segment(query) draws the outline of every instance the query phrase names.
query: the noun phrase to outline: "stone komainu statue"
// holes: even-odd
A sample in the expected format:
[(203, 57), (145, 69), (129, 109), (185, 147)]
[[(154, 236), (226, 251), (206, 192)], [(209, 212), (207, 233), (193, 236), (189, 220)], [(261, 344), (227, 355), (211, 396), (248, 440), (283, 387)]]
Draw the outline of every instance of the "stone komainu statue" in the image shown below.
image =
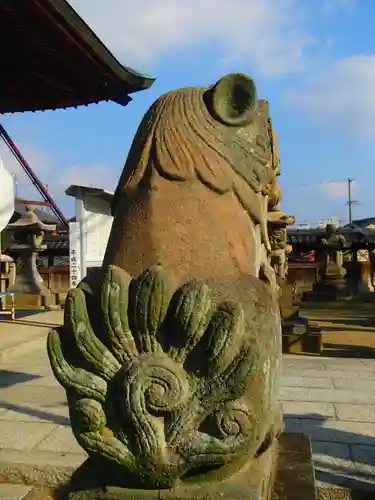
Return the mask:
[[(257, 99), (254, 83), (241, 75), (225, 77), (211, 88), (184, 88), (164, 94), (152, 105), (139, 127), (116, 191), (113, 206), (114, 222), (104, 264), (112, 263), (124, 268), (134, 276), (150, 265), (161, 262), (173, 268), (181, 280), (196, 276), (211, 280), (217, 273), (223, 282), (223, 274), (250, 274), (257, 277), (265, 264), (262, 243), (269, 247), (267, 228), (267, 194), (275, 178), (269, 130), (269, 107), (266, 101)], [(167, 244), (174, 237), (174, 246)], [(201, 268), (205, 261), (205, 271)]]
[(259, 463), (265, 475), (270, 472), (276, 436), (281, 430), (280, 410), (276, 402), (281, 358), (281, 329), (277, 296), (262, 272), (268, 265), (267, 210), (276, 175), (269, 136), (268, 103), (258, 100), (254, 82), (246, 75), (234, 74), (225, 77), (211, 88), (185, 88), (165, 94), (152, 105), (139, 126), (114, 197), (113, 208), (114, 221), (102, 269), (70, 292), (66, 301), (64, 327), (49, 334), (48, 350), (53, 371), (58, 380), (66, 389), (73, 432), (94, 463), (100, 465), (108, 484), (116, 482), (124, 487), (178, 489), (184, 484), (193, 487), (206, 479), (221, 485), (246, 469), (246, 486), (261, 491)]
[(271, 257), (271, 263), (275, 270), (277, 276), (281, 279), (285, 279), (287, 274), (288, 267), (287, 246), (287, 232), (285, 227), (275, 227), (271, 232), (270, 237), (272, 250)]

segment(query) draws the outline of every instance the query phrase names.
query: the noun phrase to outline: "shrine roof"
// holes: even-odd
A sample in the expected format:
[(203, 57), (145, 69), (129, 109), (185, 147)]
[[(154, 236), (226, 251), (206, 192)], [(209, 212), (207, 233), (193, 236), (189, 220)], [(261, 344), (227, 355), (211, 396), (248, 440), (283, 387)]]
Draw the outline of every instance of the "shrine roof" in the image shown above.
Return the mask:
[(122, 65), (69, 4), (66, 0), (1, 0), (0, 5), (0, 13), (2, 24), (0, 35), (2, 49), (2, 76), (0, 84), (0, 113), (31, 111), (64, 108), (111, 100), (125, 106), (131, 99), (130, 94), (150, 87), (155, 79)]
[(367, 217), (369, 218), (357, 219), (359, 220), (354, 220), (351, 225), (344, 226), (347, 227), (353, 227), (353, 228), (357, 227), (362, 228), (366, 228), (367, 226), (375, 224), (375, 217)]
[[(37, 216), (42, 222), (46, 223), (55, 224), (60, 224), (57, 218), (46, 210), (35, 208), (34, 210)], [(26, 214), (27, 210), (27, 205), (22, 201), (17, 198), (15, 200), (15, 210), (11, 222), (13, 222)]]
[[(354, 244), (358, 244), (371, 245), (375, 244), (375, 230), (363, 227), (360, 227), (352, 225), (338, 228), (338, 234), (342, 234), (349, 243)], [(288, 237), (297, 243), (314, 246), (319, 243), (320, 240), (325, 237), (326, 232), (325, 229), (318, 228), (312, 229), (288, 229), (287, 230)]]

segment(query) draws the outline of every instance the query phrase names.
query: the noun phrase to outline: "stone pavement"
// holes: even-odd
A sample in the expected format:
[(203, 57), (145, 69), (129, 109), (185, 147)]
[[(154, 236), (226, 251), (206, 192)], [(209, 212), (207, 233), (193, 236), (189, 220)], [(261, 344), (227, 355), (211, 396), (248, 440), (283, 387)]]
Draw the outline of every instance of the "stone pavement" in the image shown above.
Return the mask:
[(375, 359), (361, 359), (309, 357), (286, 355), (283, 361), (284, 368), (280, 398), (283, 404), (285, 424), (290, 432), (301, 432), (311, 437), (316, 476), (319, 486), (339, 486), (352, 489), (363, 489), (375, 491)]
[(40, 346), (41, 341), (43, 342), (47, 333), (52, 327), (60, 325), (63, 320), (63, 310), (56, 310), (52, 311), (27, 311), (17, 311), (16, 314), (17, 319), (14, 321), (0, 317), (0, 362), (12, 356), (19, 355)]
[[(283, 359), (284, 370), (280, 395), (283, 406), (287, 431), (307, 433), (312, 439), (316, 476), (320, 486), (339, 486), (357, 489), (375, 489), (375, 360), (310, 357), (287, 355)], [(33, 340), (32, 348), (15, 351), (1, 361), (0, 370), (0, 480), (5, 477), (10, 482), (32, 482), (38, 479), (46, 485), (50, 484), (57, 467), (61, 478), (66, 477), (85, 459), (86, 455), (76, 442), (70, 430), (68, 412), (64, 392), (54, 379), (50, 369), (45, 347), (46, 324), (61, 321), (61, 315), (45, 317), (44, 336)], [(0, 489), (0, 500), (22, 499), (28, 490), (26, 486), (18, 492), (16, 486), (2, 485)], [(2, 335), (5, 327), (5, 322), (0, 322), (0, 351)], [(34, 323), (43, 322), (35, 314)]]

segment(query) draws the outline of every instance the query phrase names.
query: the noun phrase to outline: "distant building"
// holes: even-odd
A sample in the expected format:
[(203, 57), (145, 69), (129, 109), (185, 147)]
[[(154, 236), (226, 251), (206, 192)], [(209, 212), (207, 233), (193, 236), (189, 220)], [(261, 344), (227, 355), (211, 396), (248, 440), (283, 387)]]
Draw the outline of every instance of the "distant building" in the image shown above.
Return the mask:
[[(50, 211), (44, 210), (35, 206), (31, 204), (33, 207), (36, 214), (40, 221), (46, 224), (55, 224), (58, 226), (60, 225), (60, 221), (54, 215), (50, 213)], [(27, 211), (27, 207), (28, 205), (16, 198), (15, 201), (15, 210), (11, 219), (10, 222), (14, 222), (24, 215)]]
[(375, 228), (375, 217), (369, 217), (367, 218), (360, 219), (356, 220), (353, 220), (351, 225), (347, 225), (344, 227), (355, 227), (363, 229), (369, 229), (374, 230)]
[(324, 229), (327, 225), (328, 224), (332, 224), (335, 226), (339, 227), (341, 222), (338, 218), (332, 217), (330, 217), (326, 219), (320, 219), (320, 220), (298, 223), (293, 226), (292, 225), (293, 229), (299, 230), (320, 229)]
[[(349, 224), (344, 227), (349, 228), (356, 230), (356, 229), (360, 231), (366, 238), (366, 235), (369, 239), (374, 236), (370, 234), (375, 228), (375, 217), (370, 217), (366, 218), (353, 220), (351, 225)], [(367, 262), (369, 259), (369, 255), (367, 250), (359, 250), (357, 253), (357, 260), (363, 262)]]
[(76, 211), (74, 220), (80, 224), (80, 243), (79, 241), (81, 259), (82, 277), (86, 275), (86, 269), (93, 267), (101, 267), (112, 226), (113, 218), (111, 210), (111, 205), (114, 195), (113, 191), (87, 186), (72, 185), (64, 192), (69, 196), (73, 196), (76, 200), (75, 207)]

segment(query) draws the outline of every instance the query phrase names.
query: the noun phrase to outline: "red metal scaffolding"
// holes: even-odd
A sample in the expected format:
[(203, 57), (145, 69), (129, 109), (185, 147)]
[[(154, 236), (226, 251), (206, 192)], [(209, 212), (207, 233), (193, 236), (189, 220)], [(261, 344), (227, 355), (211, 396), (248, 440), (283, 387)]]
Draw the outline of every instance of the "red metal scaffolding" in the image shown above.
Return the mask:
[(37, 202), (35, 201), (19, 200), (26, 204), (33, 205), (38, 205), (49, 206), (59, 221), (63, 225), (68, 229), (69, 225), (68, 221), (44, 186), (35, 173), (20, 151), (3, 126), (0, 123), (0, 136), (3, 140), (19, 163), (26, 174), (42, 197), (44, 201)]

